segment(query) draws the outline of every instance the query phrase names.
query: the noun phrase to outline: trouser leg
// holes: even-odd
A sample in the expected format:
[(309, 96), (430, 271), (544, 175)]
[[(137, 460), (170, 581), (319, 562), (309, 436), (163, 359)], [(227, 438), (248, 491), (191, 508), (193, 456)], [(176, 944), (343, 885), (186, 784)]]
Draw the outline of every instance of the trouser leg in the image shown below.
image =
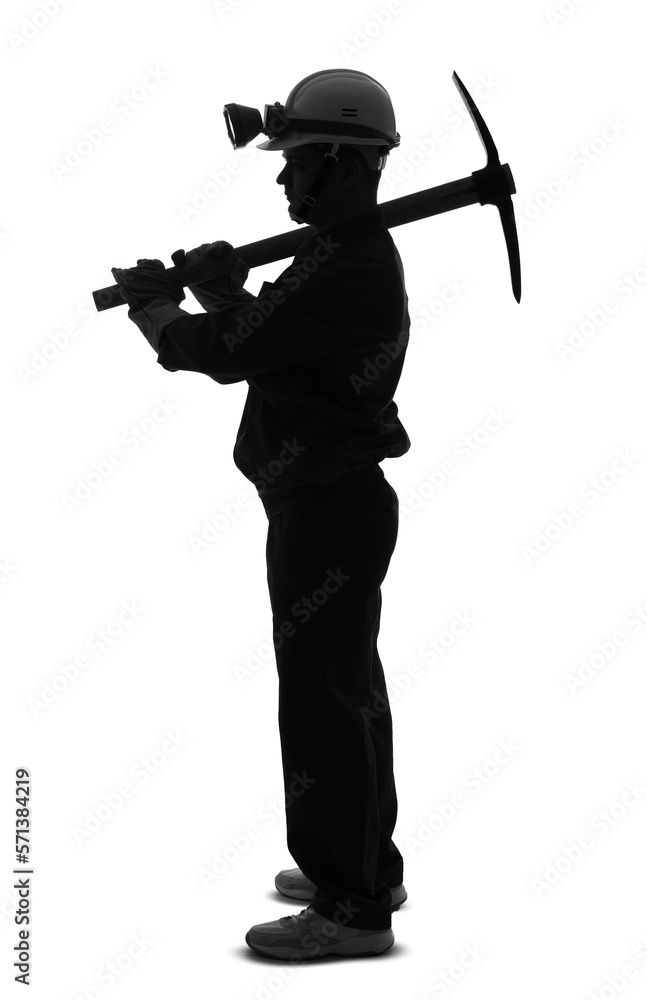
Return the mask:
[[(398, 525), (397, 498), (387, 481), (343, 497), (295, 508), (269, 519), (267, 561), (279, 687), (279, 724), (285, 790), (288, 849), (302, 871), (318, 886), (312, 905), (321, 914), (349, 926), (384, 928), (391, 927), (389, 886), (402, 881), (402, 859), (391, 839), (397, 811), (392, 754), (392, 724), (382, 667), (377, 652), (382, 584), (396, 542)], [(369, 715), (378, 695), (383, 709), (375, 718)]]

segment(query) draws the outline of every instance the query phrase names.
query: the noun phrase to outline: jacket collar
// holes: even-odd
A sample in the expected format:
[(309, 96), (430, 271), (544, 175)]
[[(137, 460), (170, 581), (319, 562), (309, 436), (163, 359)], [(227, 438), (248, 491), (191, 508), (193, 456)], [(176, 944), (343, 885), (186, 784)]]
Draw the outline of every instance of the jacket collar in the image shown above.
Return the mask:
[(381, 232), (387, 228), (385, 222), (382, 208), (378, 205), (370, 211), (324, 228), (307, 238), (298, 248), (295, 259), (307, 255), (311, 247), (320, 242), (324, 242), (329, 238), (336, 243), (344, 243), (361, 236)]

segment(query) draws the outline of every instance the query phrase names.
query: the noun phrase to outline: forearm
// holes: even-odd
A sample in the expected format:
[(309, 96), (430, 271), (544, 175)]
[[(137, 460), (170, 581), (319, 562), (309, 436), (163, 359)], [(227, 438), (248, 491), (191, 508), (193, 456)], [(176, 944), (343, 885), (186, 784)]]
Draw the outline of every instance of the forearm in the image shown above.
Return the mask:
[(238, 292), (233, 292), (226, 290), (226, 284), (218, 279), (214, 279), (205, 283), (188, 286), (190, 290), (200, 305), (207, 311), (217, 311), (229, 305), (238, 303), (243, 304), (255, 298), (251, 293), (243, 289)]

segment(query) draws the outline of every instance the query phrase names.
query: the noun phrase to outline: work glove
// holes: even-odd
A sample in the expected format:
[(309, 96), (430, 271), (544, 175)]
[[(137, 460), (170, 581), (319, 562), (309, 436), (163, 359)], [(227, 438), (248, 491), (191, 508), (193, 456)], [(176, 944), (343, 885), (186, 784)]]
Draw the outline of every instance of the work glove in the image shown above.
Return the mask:
[(163, 262), (157, 259), (138, 259), (136, 267), (127, 269), (113, 268), (111, 270), (123, 299), (129, 305), (128, 316), (139, 328), (158, 355), (165, 326), (184, 313), (178, 306), (185, 297), (184, 288), (167, 274)]
[(156, 299), (168, 299), (178, 305), (186, 297), (183, 287), (166, 274), (165, 265), (159, 259), (138, 259), (136, 267), (127, 269), (113, 268), (111, 270), (124, 300), (129, 306), (129, 318), (134, 313), (142, 312), (149, 303)]
[[(202, 305), (206, 308), (218, 304), (225, 304), (240, 295), (251, 268), (244, 260), (239, 258), (235, 261), (231, 271), (218, 277), (187, 286)], [(187, 252), (182, 249), (177, 250), (170, 256), (174, 264), (188, 271), (194, 269), (201, 272), (203, 277), (216, 268), (220, 257), (234, 249), (231, 244), (225, 241), (217, 241), (213, 243), (206, 243)]]

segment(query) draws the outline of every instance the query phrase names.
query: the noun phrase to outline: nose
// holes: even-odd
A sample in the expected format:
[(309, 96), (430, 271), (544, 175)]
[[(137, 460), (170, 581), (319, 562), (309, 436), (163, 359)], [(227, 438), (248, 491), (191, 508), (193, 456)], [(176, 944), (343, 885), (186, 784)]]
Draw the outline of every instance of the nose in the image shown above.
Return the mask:
[(284, 184), (285, 182), (284, 173), (285, 175), (288, 165), (287, 163), (286, 163), (279, 174), (276, 179), (277, 184)]

